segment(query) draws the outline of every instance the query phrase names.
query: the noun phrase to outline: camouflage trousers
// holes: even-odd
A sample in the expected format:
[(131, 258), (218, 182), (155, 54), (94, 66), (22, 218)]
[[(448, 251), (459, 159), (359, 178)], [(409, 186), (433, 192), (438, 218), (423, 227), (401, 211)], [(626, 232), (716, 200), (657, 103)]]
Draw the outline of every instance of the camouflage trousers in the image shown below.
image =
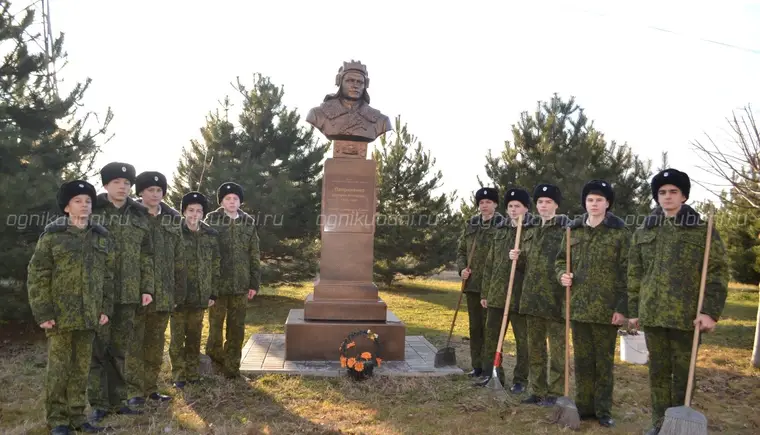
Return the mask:
[(577, 322), (572, 322), (572, 341), (573, 345), (576, 389), (575, 400), (578, 411), (581, 417), (611, 417), (612, 399), (614, 384), (614, 353), (617, 340), (617, 326), (600, 324)]
[(510, 324), (515, 340), (516, 352), (516, 356), (515, 365), (513, 373), (513, 384), (520, 384), (527, 385), (529, 373), (529, 358), (528, 335), (527, 317), (514, 311), (510, 311), (508, 320)]
[[(527, 341), (527, 328), (526, 317), (510, 310), (508, 317), (515, 339), (516, 344), (515, 366), (513, 372), (512, 384), (527, 384), (528, 380), (529, 368)], [(503, 308), (495, 308), (489, 306), (486, 310), (485, 343), (483, 362), (483, 369), (487, 376), (491, 374), (493, 367), (493, 360), (489, 357), (495, 354), (504, 313)], [(504, 371), (502, 367), (498, 367), (497, 372), (499, 379), (503, 381), (506, 379)]]
[(661, 426), (667, 408), (684, 405), (686, 396), (693, 335), (693, 331), (689, 331), (643, 326), (649, 358), (649, 378), (652, 407), (652, 422), (654, 426)]
[(97, 330), (93, 344), (92, 356), (89, 377), (88, 395), (90, 406), (94, 409), (108, 411), (115, 411), (125, 404), (127, 396), (127, 390), (124, 376), (125, 362), (129, 344), (132, 340), (135, 323), (136, 304), (115, 304), (113, 314), (108, 323)]
[(48, 349), (47, 366), (45, 385), (45, 399), (46, 421), (51, 428), (57, 426), (69, 426), (77, 428), (87, 421), (85, 410), (87, 403), (88, 376), (92, 354), (95, 331), (91, 330), (79, 330), (77, 331), (51, 332), (47, 334)]
[[(562, 396), (564, 392), (565, 336), (564, 321), (553, 320), (535, 316), (526, 315), (528, 332), (529, 368), (529, 386), (531, 394), (539, 397), (554, 396)], [(547, 354), (547, 338), (549, 350)]]
[(486, 311), (480, 304), (480, 293), (467, 292), (465, 293), (469, 322), (470, 348), (472, 367), (475, 369), (479, 368), (483, 369), (487, 364), (490, 368), (491, 363), (488, 357), (484, 356)]
[(166, 312), (158, 312), (151, 310), (152, 306), (138, 308), (135, 321), (135, 329), (126, 363), (125, 375), (128, 398), (145, 397), (150, 394), (158, 391), (158, 378), (163, 360), (163, 356), (166, 339), (165, 335), (168, 324), (170, 313)]
[(195, 381), (200, 379), (199, 372), (199, 363), (201, 339), (203, 327), (204, 309), (196, 308), (177, 309), (171, 316), (170, 322), (171, 338), (169, 352), (172, 368), (172, 378), (173, 382), (182, 381)]
[[(239, 377), (239, 369), (245, 333), (245, 326), (246, 310), (248, 301), (246, 293), (241, 295), (227, 295), (219, 296), (213, 306), (209, 308), (209, 333), (204, 352), (214, 361), (223, 366), (226, 377)], [(223, 341), (222, 334), (226, 319), (225, 341)]]

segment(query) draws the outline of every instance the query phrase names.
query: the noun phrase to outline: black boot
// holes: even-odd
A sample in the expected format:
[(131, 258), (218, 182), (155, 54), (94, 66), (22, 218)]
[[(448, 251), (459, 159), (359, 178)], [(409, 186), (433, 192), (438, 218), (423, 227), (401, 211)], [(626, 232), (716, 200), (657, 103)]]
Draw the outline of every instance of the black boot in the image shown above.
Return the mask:
[(151, 400), (164, 402), (169, 401), (173, 398), (172, 397), (167, 395), (163, 395), (157, 392), (155, 392), (148, 395)]
[(139, 415), (143, 414), (143, 411), (133, 409), (127, 406), (123, 406), (118, 409), (117, 414), (122, 415)]
[(527, 398), (522, 400), (521, 403), (525, 404), (529, 404), (538, 405), (543, 402), (543, 398), (540, 397), (532, 394), (528, 397)]
[(469, 371), (468, 376), (473, 377), (479, 377), (483, 375), (483, 373), (482, 368), (474, 368), (470, 373)]
[(95, 433), (104, 432), (110, 429), (107, 427), (100, 427), (94, 426), (89, 423), (85, 423), (76, 429), (78, 432), (91, 433)]
[(605, 427), (614, 427), (615, 425), (614, 421), (611, 417), (607, 416), (604, 416), (599, 419), (599, 422), (600, 426)]
[(57, 426), (51, 429), (51, 435), (68, 435), (71, 433), (68, 426)]
[(516, 395), (521, 394), (525, 391), (525, 387), (520, 383), (515, 383), (510, 389), (511, 393)]
[(94, 409), (89, 418), (90, 423), (91, 422), (98, 422), (104, 419), (109, 413), (108, 411), (99, 409)]

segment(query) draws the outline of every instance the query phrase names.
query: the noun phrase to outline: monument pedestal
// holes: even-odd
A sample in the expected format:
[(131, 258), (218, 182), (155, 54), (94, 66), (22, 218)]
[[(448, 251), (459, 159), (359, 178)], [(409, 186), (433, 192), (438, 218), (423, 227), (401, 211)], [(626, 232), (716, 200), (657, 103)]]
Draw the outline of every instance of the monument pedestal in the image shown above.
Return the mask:
[[(322, 243), (319, 276), (315, 283), (314, 292), (307, 296), (303, 309), (291, 309), (285, 324), (285, 359), (292, 361), (339, 361), (339, 346), (345, 337), (356, 330), (371, 330), (379, 335), (384, 360), (404, 360), (406, 326), (387, 307), (386, 303), (379, 298), (377, 286), (373, 283), (375, 210), (376, 206), (376, 161), (364, 159), (367, 143), (344, 141), (334, 141), (334, 157), (326, 159), (324, 169), (320, 222)], [(356, 343), (361, 350), (365, 344)], [(352, 152), (348, 156), (341, 152)], [(354, 154), (355, 149), (363, 152)]]

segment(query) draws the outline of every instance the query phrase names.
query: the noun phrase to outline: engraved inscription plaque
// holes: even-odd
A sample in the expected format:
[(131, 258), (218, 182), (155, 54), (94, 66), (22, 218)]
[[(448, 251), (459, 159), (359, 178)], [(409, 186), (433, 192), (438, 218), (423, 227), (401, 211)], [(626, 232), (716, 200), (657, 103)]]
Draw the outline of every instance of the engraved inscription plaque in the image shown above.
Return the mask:
[(374, 171), (368, 174), (326, 174), (324, 181), (322, 214), (321, 218), (322, 232), (349, 232), (374, 233), (375, 187), (375, 176)]

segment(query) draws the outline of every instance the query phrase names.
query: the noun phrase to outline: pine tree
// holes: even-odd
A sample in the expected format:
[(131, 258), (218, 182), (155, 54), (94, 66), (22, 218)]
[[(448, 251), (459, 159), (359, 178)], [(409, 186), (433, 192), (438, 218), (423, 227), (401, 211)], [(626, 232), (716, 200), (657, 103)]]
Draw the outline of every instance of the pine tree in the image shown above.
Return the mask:
[(318, 245), (319, 233), (318, 220), (321, 197), (322, 165), (328, 144), (318, 144), (313, 135), (313, 129), (298, 126), (300, 118), (296, 110), (291, 110), (282, 104), (284, 89), (273, 84), (268, 77), (255, 73), (250, 90), (238, 80), (234, 87), (242, 101), (242, 110), (236, 126), (226, 118), (230, 105), (229, 98), (225, 99), (223, 116), (217, 111), (208, 115), (206, 125), (201, 129), (202, 141), (191, 140), (189, 149), (183, 150), (169, 199), (174, 205), (179, 206), (182, 195), (191, 190), (197, 190), (208, 196), (212, 205), (217, 203), (216, 189), (225, 181), (233, 181), (244, 187), (244, 203), (242, 208), (256, 219), (259, 230), (262, 265), (262, 283), (269, 284), (298, 282), (314, 276), (319, 252)]
[[(721, 196), (722, 207), (715, 216), (716, 227), (719, 231), (726, 245), (730, 269), (731, 279), (737, 282), (756, 285), (760, 280), (760, 240), (758, 236), (760, 232), (760, 210), (754, 207), (739, 193), (737, 188), (732, 187), (729, 193)], [(758, 190), (758, 185), (750, 189)]]
[(442, 186), (442, 172), (434, 169), (436, 161), (401, 121), (400, 117), (396, 117), (394, 133), (381, 137), (379, 146), (373, 153), (373, 158), (377, 163), (378, 203), (375, 235), (374, 264), (375, 280), (389, 286), (400, 275), (411, 277), (426, 276), (441, 272), (453, 260), (460, 228), (461, 217), (451, 209), (454, 193), (450, 195), (443, 194), (435, 195), (433, 191)]
[[(622, 218), (648, 213), (651, 197), (648, 182), (651, 163), (637, 158), (626, 144), (618, 145), (615, 141), (607, 142), (602, 132), (596, 129), (572, 97), (564, 102), (556, 93), (549, 102), (539, 102), (534, 113), (523, 112), (518, 123), (512, 127), (513, 141), (507, 141), (500, 155), (494, 156), (490, 150), (486, 158), (486, 174), (502, 193), (511, 187), (520, 186), (531, 192), (538, 183), (553, 183), (561, 189), (563, 201), (558, 211), (573, 217), (584, 212), (579, 200), (583, 184), (592, 179), (604, 179), (611, 183), (615, 191), (615, 204), (612, 211)], [(630, 219), (629, 223), (633, 224), (635, 219)]]
[[(33, 30), (35, 10), (30, 8), (16, 16), (10, 12), (11, 4), (6, 0), (0, 0), (0, 46), (5, 49), (0, 74), (0, 192), (0, 218), (4, 224), (0, 228), (0, 279), (10, 279), (19, 283), (25, 282), (28, 262), (44, 225), (59, 214), (55, 200), (57, 189), (64, 180), (93, 176), (93, 160), (99, 151), (98, 136), (104, 135), (112, 116), (109, 109), (103, 122), (95, 132), (88, 129), (92, 113), (82, 114), (77, 110), (90, 82), (77, 83), (67, 95), (60, 96), (57, 89), (55, 64), (65, 62), (62, 34), (54, 39), (48, 53), (38, 50), (37, 35)], [(29, 314), (25, 291), (21, 288), (16, 294), (0, 296), (3, 309), (0, 318), (11, 316), (18, 318)], [(18, 304), (8, 302), (13, 297)]]

